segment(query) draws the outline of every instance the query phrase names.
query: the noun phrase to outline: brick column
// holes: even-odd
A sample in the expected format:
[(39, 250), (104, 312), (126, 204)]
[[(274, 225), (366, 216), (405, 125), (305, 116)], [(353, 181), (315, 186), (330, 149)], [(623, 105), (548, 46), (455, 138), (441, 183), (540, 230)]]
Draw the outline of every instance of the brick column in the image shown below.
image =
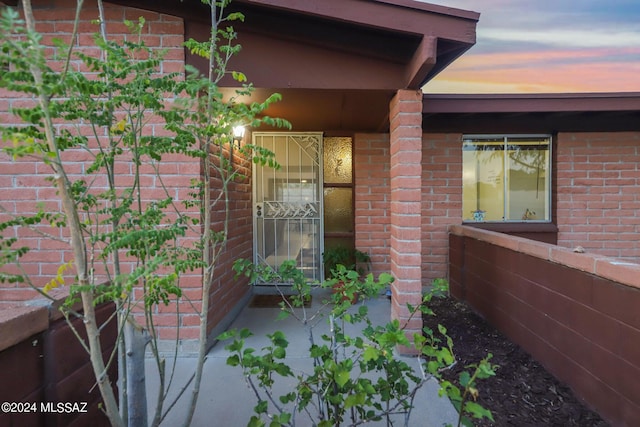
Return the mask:
[[(390, 215), (390, 249), (391, 271), (395, 279), (393, 286), (391, 315), (392, 319), (398, 319), (402, 326), (408, 322), (410, 314), (406, 306), (407, 302), (416, 307), (422, 300), (421, 262), (422, 258), (421, 224), (422, 174), (422, 95), (421, 91), (399, 90), (390, 103), (390, 186), (391, 192)], [(410, 336), (422, 329), (422, 317), (418, 315), (413, 317), (405, 329)], [(400, 351), (406, 353), (409, 349), (401, 348)]]

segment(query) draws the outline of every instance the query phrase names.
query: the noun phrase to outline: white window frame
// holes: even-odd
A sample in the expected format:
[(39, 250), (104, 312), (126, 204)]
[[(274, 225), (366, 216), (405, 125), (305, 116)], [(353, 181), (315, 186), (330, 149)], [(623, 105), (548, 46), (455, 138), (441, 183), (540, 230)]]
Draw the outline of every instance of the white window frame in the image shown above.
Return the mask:
[[(463, 134), (461, 142), (464, 150), (465, 140), (480, 140), (484, 139), (488, 140), (503, 139), (503, 145), (502, 152), (506, 154), (508, 144), (510, 138), (533, 138), (548, 139), (549, 143), (548, 149), (549, 153), (547, 180), (547, 187), (548, 187), (546, 203), (548, 207), (548, 219), (540, 219), (524, 220), (510, 219), (477, 221), (465, 219), (463, 214), (463, 223), (471, 224), (478, 223), (500, 224), (507, 223), (520, 223), (524, 224), (537, 223), (548, 224), (553, 222), (552, 213), (552, 189), (553, 155), (552, 151), (553, 141), (553, 135), (549, 134)], [(509, 190), (508, 192), (509, 181), (506, 174), (507, 168), (507, 156), (503, 153), (503, 169), (505, 172), (505, 179), (503, 179), (503, 210), (506, 218), (509, 210)], [(464, 161), (462, 167), (462, 173), (464, 173)]]

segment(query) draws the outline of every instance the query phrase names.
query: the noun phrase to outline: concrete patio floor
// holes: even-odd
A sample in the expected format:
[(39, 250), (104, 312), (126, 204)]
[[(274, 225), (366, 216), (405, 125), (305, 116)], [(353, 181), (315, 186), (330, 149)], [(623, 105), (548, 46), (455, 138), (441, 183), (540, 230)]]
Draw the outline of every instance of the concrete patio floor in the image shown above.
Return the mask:
[[(253, 413), (253, 408), (257, 402), (255, 396), (245, 380), (240, 367), (230, 367), (225, 362), (230, 353), (224, 348), (227, 342), (218, 342), (210, 351), (205, 362), (203, 378), (198, 404), (193, 419), (192, 426), (197, 427), (221, 426), (230, 427), (246, 426)], [(247, 346), (260, 349), (269, 343), (266, 334), (279, 330), (284, 332), (289, 342), (286, 359), (288, 365), (294, 370), (310, 370), (311, 360), (308, 355), (309, 338), (298, 321), (291, 317), (284, 320), (277, 320), (280, 308), (261, 308), (245, 307), (230, 327), (237, 329), (247, 328), (255, 334), (246, 340)], [(409, 421), (409, 426), (424, 427), (440, 427), (447, 424), (456, 425), (458, 416), (449, 400), (438, 396), (439, 385), (432, 378), (418, 392)], [(366, 301), (373, 324), (385, 324), (390, 319), (390, 301), (384, 296)], [(176, 362), (176, 370), (173, 389), (175, 394), (193, 373), (196, 359), (192, 357), (181, 357)], [(186, 392), (164, 421), (162, 426), (173, 426), (182, 425), (186, 411)], [(155, 370), (153, 361), (147, 360), (147, 385), (149, 400), (156, 396), (159, 385), (157, 377), (151, 373)], [(279, 381), (277, 384), (276, 397), (291, 390), (292, 382)], [(314, 313), (322, 306), (323, 294), (314, 296), (311, 308), (307, 309), (307, 313)], [(322, 318), (314, 330), (315, 337), (319, 337), (323, 330), (327, 330), (326, 318)], [(313, 425), (307, 417), (301, 417), (295, 424), (304, 427)], [(418, 368), (416, 358), (406, 358), (407, 363)], [(373, 426), (385, 425), (383, 422), (365, 424)], [(404, 424), (399, 419), (393, 424), (399, 426)], [(154, 402), (149, 402), (150, 410), (155, 406)], [(347, 331), (350, 335), (356, 331)]]

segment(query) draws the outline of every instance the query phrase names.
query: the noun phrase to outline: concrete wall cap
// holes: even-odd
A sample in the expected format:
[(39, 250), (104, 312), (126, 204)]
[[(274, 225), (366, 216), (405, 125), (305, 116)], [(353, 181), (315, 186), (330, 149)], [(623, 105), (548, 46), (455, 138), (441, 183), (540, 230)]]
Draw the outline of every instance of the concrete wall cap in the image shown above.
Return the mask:
[[(52, 322), (61, 318), (64, 317), (59, 308), (65, 303), (70, 291), (68, 287), (64, 287), (62, 288), (57, 288), (53, 289), (48, 292), (48, 298), (44, 296), (40, 296), (24, 302), (23, 305), (31, 307), (44, 307), (48, 310), (49, 320)], [(82, 308), (82, 303), (79, 301), (73, 305), (72, 309), (79, 312)]]
[(46, 330), (49, 325), (48, 309), (44, 307), (39, 307), (20, 305), (14, 305), (3, 308), (0, 312), (0, 352), (27, 339), (31, 336)]
[(579, 252), (573, 249), (561, 247), (524, 238), (462, 225), (450, 225), (449, 232), (454, 235), (472, 238), (512, 250), (579, 270), (614, 281), (618, 283), (633, 287), (640, 288), (640, 265), (626, 260), (617, 259), (595, 254)]

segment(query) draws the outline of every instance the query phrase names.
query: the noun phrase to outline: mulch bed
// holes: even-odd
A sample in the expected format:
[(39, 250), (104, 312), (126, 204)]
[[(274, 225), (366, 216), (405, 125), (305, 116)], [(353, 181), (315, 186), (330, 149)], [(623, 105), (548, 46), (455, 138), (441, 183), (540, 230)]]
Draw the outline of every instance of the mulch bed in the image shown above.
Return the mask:
[(478, 403), (491, 411), (495, 420), (495, 424), (484, 420), (477, 422), (476, 426), (515, 426), (519, 427), (562, 426), (598, 427), (608, 425), (598, 414), (590, 410), (575, 397), (567, 386), (561, 383), (523, 350), (470, 310), (466, 304), (458, 302), (451, 298), (434, 298), (430, 306), (437, 316), (424, 316), (425, 325), (435, 330), (437, 323), (444, 325), (454, 343), (454, 351), (458, 362), (453, 368), (445, 373), (445, 378), (456, 383), (460, 372), (469, 364), (476, 363), (488, 353), (493, 353), (492, 363), (499, 366), (495, 377), (482, 381), (478, 385), (479, 392)]

